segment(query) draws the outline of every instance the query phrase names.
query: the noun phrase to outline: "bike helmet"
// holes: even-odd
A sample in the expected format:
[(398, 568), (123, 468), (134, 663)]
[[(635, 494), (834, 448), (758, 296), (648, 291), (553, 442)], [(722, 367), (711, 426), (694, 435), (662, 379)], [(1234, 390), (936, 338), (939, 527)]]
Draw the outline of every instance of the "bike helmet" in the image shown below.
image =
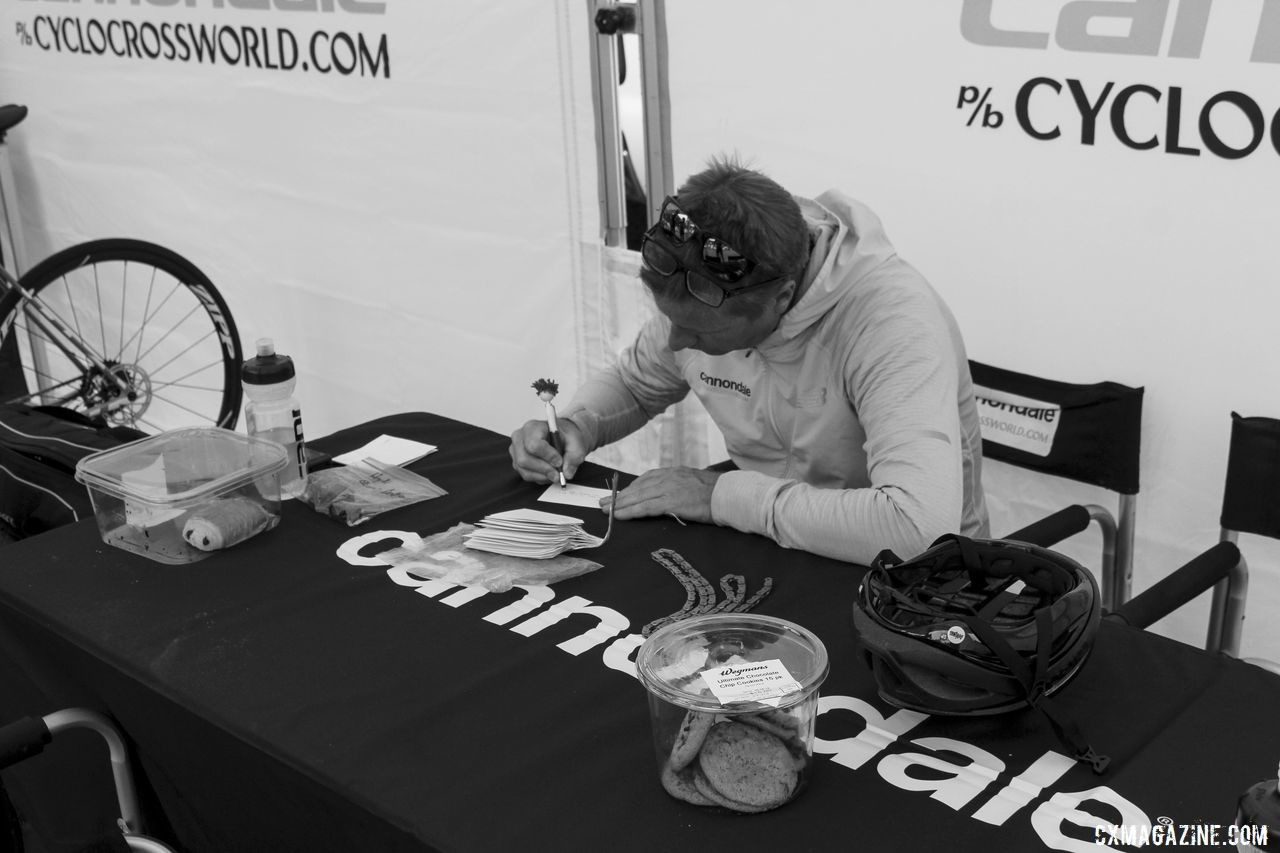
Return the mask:
[(875, 678), (881, 699), (892, 705), (937, 715), (976, 715), (1000, 713), (1028, 707), (1042, 711), (1075, 757), (1090, 762), (1099, 773), (1108, 762), (1085, 743), (1077, 728), (1054, 709), (1049, 697), (1068, 683), (1083, 666), (1091, 650), (1101, 616), (1100, 594), (1092, 574), (1068, 557), (1037, 546), (1008, 540), (982, 540), (947, 534), (918, 557), (904, 562), (888, 551), (880, 553), (860, 585), (853, 611), (854, 637)]

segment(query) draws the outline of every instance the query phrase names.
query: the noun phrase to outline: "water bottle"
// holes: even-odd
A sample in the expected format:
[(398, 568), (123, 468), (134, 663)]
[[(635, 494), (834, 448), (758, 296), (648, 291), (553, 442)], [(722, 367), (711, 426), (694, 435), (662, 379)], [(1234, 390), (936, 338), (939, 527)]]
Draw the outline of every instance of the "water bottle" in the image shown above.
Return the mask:
[(303, 431), (300, 407), (293, 395), (296, 382), (294, 366), (291, 358), (276, 353), (272, 339), (264, 338), (256, 342), (257, 355), (243, 363), (241, 378), (247, 401), (245, 405), (246, 424), (248, 435), (279, 443), (286, 450), (287, 464), (280, 474), (281, 498), (299, 497), (305, 487), (307, 472)]
[(1237, 814), (1234, 821), (1238, 834), (1236, 846), (1241, 853), (1258, 853), (1278, 847), (1272, 837), (1280, 837), (1280, 793), (1277, 789), (1277, 779), (1267, 779), (1252, 786), (1239, 798)]

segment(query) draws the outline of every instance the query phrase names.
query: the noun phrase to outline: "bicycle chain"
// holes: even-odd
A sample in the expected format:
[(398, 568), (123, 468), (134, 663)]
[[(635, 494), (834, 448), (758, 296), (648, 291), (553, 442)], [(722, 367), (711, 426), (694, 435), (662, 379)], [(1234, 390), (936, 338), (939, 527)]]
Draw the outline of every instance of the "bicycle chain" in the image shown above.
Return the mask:
[(761, 588), (750, 597), (746, 597), (747, 584), (744, 576), (735, 574), (724, 575), (718, 583), (726, 598), (717, 602), (717, 594), (711, 583), (679, 554), (671, 549), (660, 549), (651, 553), (652, 558), (665, 568), (681, 583), (686, 592), (686, 601), (680, 610), (652, 621), (643, 627), (641, 634), (646, 638), (660, 627), (692, 617), (714, 613), (746, 612), (752, 609), (771, 592), (773, 584), (772, 577), (766, 577)]

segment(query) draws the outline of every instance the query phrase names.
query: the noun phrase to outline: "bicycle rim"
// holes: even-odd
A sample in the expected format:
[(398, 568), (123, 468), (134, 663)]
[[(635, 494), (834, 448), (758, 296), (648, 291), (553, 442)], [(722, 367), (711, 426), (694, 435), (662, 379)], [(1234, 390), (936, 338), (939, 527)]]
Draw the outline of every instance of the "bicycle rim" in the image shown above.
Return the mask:
[(115, 425), (127, 425), (151, 433), (184, 427), (215, 425), (234, 429), (241, 404), (240, 368), (243, 358), (238, 333), (227, 305), (207, 276), (179, 254), (154, 244), (132, 239), (108, 239), (84, 243), (62, 250), (33, 267), (20, 281), (75, 339), (70, 347), (57, 339), (15, 292), (0, 299), (0, 337), (10, 354), (16, 351), (27, 393), (15, 399), (9, 394), (3, 401), (62, 406)]

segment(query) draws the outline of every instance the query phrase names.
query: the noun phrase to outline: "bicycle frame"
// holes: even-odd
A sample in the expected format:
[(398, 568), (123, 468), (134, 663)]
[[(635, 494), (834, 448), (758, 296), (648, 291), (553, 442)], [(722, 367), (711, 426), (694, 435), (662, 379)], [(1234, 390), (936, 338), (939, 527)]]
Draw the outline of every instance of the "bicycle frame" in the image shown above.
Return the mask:
[[(27, 321), (43, 335), (44, 340), (58, 348), (77, 368), (81, 375), (47, 388), (43, 388), (4, 402), (11, 403), (27, 402), (38, 397), (47, 405), (61, 405), (80, 396), (84, 377), (93, 377), (104, 384), (105, 401), (86, 410), (86, 414), (91, 417), (102, 415), (128, 404), (136, 399), (137, 393), (122, 382), (103, 361), (36, 296), (28, 291), (4, 266), (0, 264), (0, 297), (13, 292), (27, 313)], [(34, 372), (39, 373), (40, 354), (34, 346), (31, 354), (36, 364)], [(64, 396), (57, 396), (58, 390), (74, 383), (76, 387)]]

